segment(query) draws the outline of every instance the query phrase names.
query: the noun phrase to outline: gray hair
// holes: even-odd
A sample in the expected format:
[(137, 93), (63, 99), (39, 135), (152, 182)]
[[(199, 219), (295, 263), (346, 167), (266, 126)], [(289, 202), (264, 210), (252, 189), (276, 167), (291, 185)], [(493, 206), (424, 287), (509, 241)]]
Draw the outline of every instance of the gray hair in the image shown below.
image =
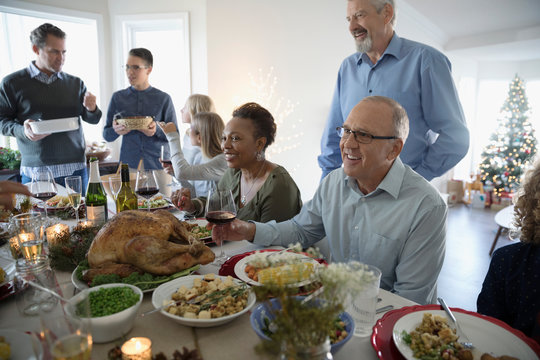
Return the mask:
[(30, 39), (31, 43), (41, 49), (45, 48), (47, 37), (49, 34), (61, 39), (65, 39), (66, 33), (59, 28), (49, 23), (45, 23), (34, 29), (30, 34)]
[[(377, 13), (380, 13), (386, 4), (389, 4), (394, 9), (394, 13), (390, 23), (393, 26), (395, 26), (396, 18), (396, 10), (395, 1), (393, 0), (370, 0), (371, 4), (376, 8)], [(353, 0), (349, 0), (347, 1), (351, 1)]]
[(382, 96), (370, 96), (363, 99), (363, 101), (367, 101), (386, 104), (392, 112), (392, 118), (394, 129), (394, 136), (402, 139), (404, 144), (408, 136), (409, 130), (409, 121), (408, 116), (405, 109), (396, 101), (390, 98)]

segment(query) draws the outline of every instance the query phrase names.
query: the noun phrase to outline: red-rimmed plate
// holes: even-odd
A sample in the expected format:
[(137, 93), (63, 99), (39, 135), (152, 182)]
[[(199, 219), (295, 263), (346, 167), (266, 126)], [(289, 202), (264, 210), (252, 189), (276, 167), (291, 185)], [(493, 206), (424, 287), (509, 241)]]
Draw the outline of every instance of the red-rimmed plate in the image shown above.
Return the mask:
[[(219, 271), (219, 275), (224, 276), (232, 276), (238, 279), (238, 277), (235, 273), (234, 269), (237, 263), (244, 258), (253, 254), (256, 252), (282, 251), (278, 249), (263, 249), (261, 250), (252, 251), (232, 256), (226, 261), (221, 267)], [(323, 264), (327, 264), (324, 259), (315, 259), (318, 263)], [(309, 256), (305, 253), (301, 253), (307, 256)]]
[[(406, 315), (417, 312), (423, 312), (427, 310), (432, 311), (442, 310), (439, 305), (426, 305), (424, 306), (416, 306), (406, 307), (388, 312), (382, 318), (378, 320), (373, 328), (373, 332), (371, 338), (371, 342), (379, 359), (384, 360), (403, 360), (405, 359), (398, 349), (393, 339), (393, 333), (396, 322)], [(501, 330), (505, 330), (513, 335), (523, 342), (523, 346), (530, 348), (533, 354), (540, 355), (540, 346), (533, 340), (524, 335), (521, 331), (512, 328), (508, 325), (500, 320), (473, 312), (457, 308), (452, 308), (452, 311), (478, 318), (479, 321), (485, 321), (491, 325), (502, 328)], [(490, 349), (480, 349), (483, 351), (490, 352)], [(474, 341), (473, 334), (470, 334), (471, 340)], [(497, 355), (512, 355), (510, 354), (502, 353)], [(495, 337), (493, 341), (499, 341)]]

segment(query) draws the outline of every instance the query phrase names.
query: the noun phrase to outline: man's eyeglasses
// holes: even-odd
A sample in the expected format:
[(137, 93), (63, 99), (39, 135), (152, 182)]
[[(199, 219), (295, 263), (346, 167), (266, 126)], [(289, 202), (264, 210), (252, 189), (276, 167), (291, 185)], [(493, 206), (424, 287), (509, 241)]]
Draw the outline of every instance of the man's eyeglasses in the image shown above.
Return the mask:
[(356, 131), (342, 127), (337, 127), (336, 130), (339, 137), (344, 139), (348, 139), (351, 134), (353, 134), (355, 140), (359, 143), (367, 144), (371, 143), (375, 139), (396, 139), (399, 137), (393, 136), (377, 136), (361, 131)]
[(122, 67), (124, 67), (126, 71), (129, 71), (130, 69), (136, 71), (138, 71), (144, 68), (145, 69), (149, 67), (147, 66), (131, 65), (126, 65)]

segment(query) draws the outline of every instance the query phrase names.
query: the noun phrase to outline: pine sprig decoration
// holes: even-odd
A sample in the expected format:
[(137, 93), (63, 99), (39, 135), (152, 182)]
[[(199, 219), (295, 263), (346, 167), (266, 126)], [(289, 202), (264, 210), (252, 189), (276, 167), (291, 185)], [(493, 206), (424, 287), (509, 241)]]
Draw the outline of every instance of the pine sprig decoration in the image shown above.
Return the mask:
[(503, 192), (510, 193), (514, 192), (519, 186), (521, 178), (531, 159), (536, 154), (536, 139), (532, 125), (528, 120), (529, 105), (525, 92), (525, 86), (522, 80), (517, 74), (509, 86), (508, 96), (501, 109), (502, 116), (498, 121), (498, 128), (490, 137), (490, 142), (482, 152), (482, 160), (480, 165), (481, 179), (484, 185), (492, 186), (496, 195), (500, 196)]
[(73, 271), (77, 266), (81, 262), (86, 258), (86, 255), (91, 244), (100, 227), (82, 227), (78, 226), (64, 239), (60, 239), (57, 243), (49, 245), (49, 256), (51, 267), (54, 269), (62, 271)]

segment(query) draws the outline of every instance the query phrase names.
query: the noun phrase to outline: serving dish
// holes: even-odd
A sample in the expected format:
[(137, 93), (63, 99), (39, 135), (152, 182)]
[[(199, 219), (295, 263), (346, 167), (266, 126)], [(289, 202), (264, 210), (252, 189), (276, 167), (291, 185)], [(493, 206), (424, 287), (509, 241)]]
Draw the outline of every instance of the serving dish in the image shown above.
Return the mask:
[(36, 336), (28, 334), (22, 331), (10, 329), (0, 329), (0, 336), (3, 336), (10, 345), (11, 351), (11, 355), (10, 359), (39, 360), (43, 359), (43, 348)]
[(79, 127), (79, 117), (67, 117), (69, 118), (64, 118), (45, 120), (30, 122), (30, 126), (33, 133), (38, 135), (42, 134), (46, 134), (62, 132), (77, 130)]
[[(255, 305), (256, 297), (254, 293), (250, 291), (247, 304), (245, 308), (239, 312), (218, 318), (210, 319), (194, 319), (186, 318), (168, 313), (165, 309), (160, 310), (160, 313), (169, 318), (185, 326), (200, 327), (210, 327), (222, 325), (231, 321), (241, 316), (250, 310)], [(189, 289), (193, 287), (194, 278), (203, 279), (205, 275), (191, 275), (176, 279), (161, 285), (155, 290), (152, 296), (152, 303), (155, 309), (164, 305), (164, 302), (170, 300), (173, 293), (175, 293), (182, 285)], [(233, 279), (234, 283), (238, 285), (243, 283), (237, 279)], [(228, 277), (216, 276), (224, 280)]]
[[(195, 224), (200, 227), (206, 228), (208, 222), (206, 219), (202, 218), (198, 218), (196, 219), (185, 221), (191, 224)], [(210, 236), (205, 236), (197, 239), (204, 241), (205, 244), (208, 245), (215, 245), (215, 242), (213, 242), (212, 238), (211, 234)]]
[[(432, 313), (435, 311), (442, 311), (440, 305), (418, 305), (405, 307), (387, 312), (384, 316), (375, 323), (371, 337), (371, 343), (379, 359), (384, 360), (403, 360), (405, 358), (398, 349), (394, 340), (394, 327), (398, 320), (407, 314), (422, 311), (428, 311)], [(456, 308), (451, 308), (456, 316), (459, 315), (455, 313), (467, 314), (485, 321), (483, 324), (491, 323), (488, 328), (499, 327), (514, 335), (518, 339), (532, 350), (536, 355), (531, 358), (534, 359), (540, 356), (540, 346), (533, 340), (524, 335), (521, 331), (512, 328), (505, 323), (497, 319), (472, 312)], [(475, 338), (468, 334), (468, 335), (474, 343)], [(491, 341), (497, 341), (497, 339), (491, 339)], [(504, 352), (499, 355), (506, 355)], [(416, 325), (420, 324), (420, 319)]]
[[(272, 321), (272, 316), (271, 311), (280, 309), (279, 299), (274, 298), (270, 300), (270, 303), (261, 303), (254, 308), (250, 316), (251, 327), (262, 340), (272, 340), (263, 331), (262, 329), (267, 327), (266, 321)], [(354, 332), (354, 321), (348, 312), (344, 312), (339, 315), (339, 317), (345, 324), (345, 329), (348, 334), (344, 339), (331, 345), (331, 353), (334, 354), (338, 352), (343, 346), (346, 343), (350, 340)], [(297, 298), (300, 300), (304, 298), (302, 295)], [(270, 310), (269, 306), (273, 307)]]
[(130, 116), (126, 117), (120, 118), (115, 119), (118, 124), (126, 126), (127, 129), (131, 130), (146, 129), (153, 120), (153, 116)]
[[(245, 271), (247, 264), (258, 256), (257, 252), (256, 252), (244, 257), (237, 262), (234, 267), (234, 272), (237, 278), (251, 285), (260, 286), (261, 283), (250, 278)], [(299, 262), (303, 262), (312, 263), (316, 266), (320, 265), (316, 260), (306, 255), (298, 253), (287, 252), (287, 256), (289, 256), (293, 258), (297, 258)], [(307, 285), (313, 281), (311, 279), (307, 279), (293, 284), (289, 284), (289, 286), (299, 287)], [(276, 258), (280, 255), (276, 255), (275, 254)]]
[(133, 305), (117, 313), (100, 317), (94, 317), (90, 318), (90, 323), (92, 331), (92, 340), (96, 343), (102, 343), (109, 342), (122, 336), (129, 332), (133, 326), (136, 318), (137, 312), (143, 300), (143, 293), (139, 288), (132, 285), (120, 283), (111, 283), (90, 288), (80, 293), (69, 299), (70, 304), (75, 305), (81, 301), (84, 296), (86, 296), (85, 292), (91, 292), (98, 291), (103, 288), (124, 287), (128, 287), (139, 295), (139, 300)]

